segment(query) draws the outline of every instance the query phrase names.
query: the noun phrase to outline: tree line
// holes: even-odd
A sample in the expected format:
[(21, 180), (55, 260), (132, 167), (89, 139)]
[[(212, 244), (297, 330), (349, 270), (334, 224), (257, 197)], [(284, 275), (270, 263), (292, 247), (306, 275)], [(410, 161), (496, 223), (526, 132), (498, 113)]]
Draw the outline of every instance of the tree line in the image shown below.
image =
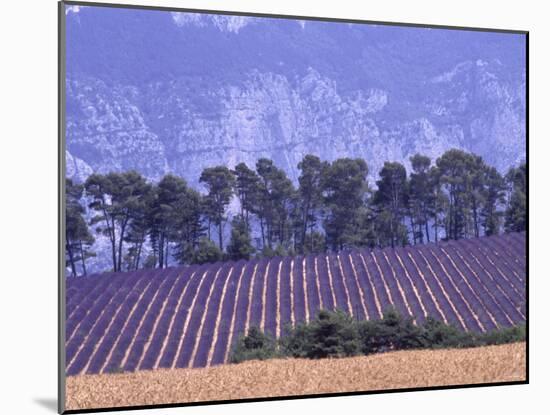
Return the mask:
[[(204, 187), (202, 194), (183, 179), (170, 173), (156, 183), (151, 183), (135, 171), (90, 175), (83, 184), (66, 179), (66, 263), (73, 276), (86, 274), (86, 260), (93, 256), (94, 232), (105, 236), (109, 244), (113, 271), (133, 270), (141, 268), (166, 267), (169, 263), (188, 264), (212, 262), (227, 259), (235, 260), (266, 256), (303, 254), (345, 250), (356, 247), (386, 247), (476, 237), (526, 229), (527, 179), (526, 163), (511, 168), (504, 176), (473, 153), (452, 148), (433, 162), (429, 157), (417, 154), (410, 158), (411, 170), (409, 175), (403, 163), (385, 161), (374, 187), (368, 184), (368, 164), (360, 158), (341, 158), (329, 163), (313, 155), (306, 155), (297, 166), (300, 172), (296, 186), (271, 159), (259, 158), (253, 169), (241, 162), (233, 169), (223, 166), (204, 168), (199, 180)], [(230, 239), (225, 241), (227, 225), (230, 225)]]

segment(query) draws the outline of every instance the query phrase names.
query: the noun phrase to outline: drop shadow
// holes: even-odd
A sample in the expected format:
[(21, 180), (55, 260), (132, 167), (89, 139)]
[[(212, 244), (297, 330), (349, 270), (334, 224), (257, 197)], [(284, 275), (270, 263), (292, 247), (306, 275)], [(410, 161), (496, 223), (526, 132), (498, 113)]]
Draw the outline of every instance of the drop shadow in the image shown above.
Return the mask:
[(57, 413), (57, 399), (51, 398), (35, 398), (34, 401), (37, 404), (43, 407), (52, 412)]

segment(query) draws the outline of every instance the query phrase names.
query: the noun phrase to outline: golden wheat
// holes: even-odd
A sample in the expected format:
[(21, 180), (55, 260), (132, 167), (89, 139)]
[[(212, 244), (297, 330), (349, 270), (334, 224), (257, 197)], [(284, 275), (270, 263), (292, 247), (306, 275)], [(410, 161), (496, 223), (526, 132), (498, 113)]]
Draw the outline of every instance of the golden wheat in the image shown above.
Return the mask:
[(403, 351), (367, 356), (337, 359), (308, 360), (302, 359), (281, 359), (265, 361), (252, 361), (234, 365), (223, 365), (198, 369), (162, 369), (119, 374), (83, 375), (67, 378), (67, 409), (79, 409), (209, 401), (356, 391), (366, 391), (421, 387), (526, 380), (526, 347), (525, 342), (505, 345), (466, 349)]

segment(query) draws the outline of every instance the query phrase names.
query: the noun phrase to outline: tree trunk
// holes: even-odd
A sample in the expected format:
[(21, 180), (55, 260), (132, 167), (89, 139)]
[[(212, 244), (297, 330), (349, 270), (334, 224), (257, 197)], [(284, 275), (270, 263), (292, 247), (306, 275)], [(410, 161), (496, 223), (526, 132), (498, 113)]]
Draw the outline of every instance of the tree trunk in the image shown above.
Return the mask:
[(70, 243), (66, 242), (66, 248), (69, 255), (69, 261), (71, 268), (73, 278), (74, 277), (76, 277), (76, 268), (75, 264), (74, 257)]
[(266, 220), (267, 241), (268, 246), (271, 250), (272, 248), (272, 232), (273, 234), (272, 224), (271, 220)]
[(88, 275), (87, 274), (85, 259), (85, 254), (83, 248), (83, 244), (81, 240), (79, 244), (80, 249), (82, 265), (83, 273), (84, 276)]
[(415, 224), (414, 222), (412, 212), (409, 216), (411, 229), (412, 230), (413, 238), (413, 244), (416, 245), (417, 243), (416, 233), (415, 228)]
[(160, 233), (159, 244), (159, 268), (161, 268), (162, 270), (164, 263), (164, 232), (162, 232)]
[(457, 220), (456, 211), (456, 207), (454, 204), (454, 197), (452, 193), (451, 193), (449, 209), (448, 227), (449, 229), (447, 233), (447, 239), (457, 239), (455, 238), (456, 232), (456, 218)]
[(138, 270), (139, 268), (139, 266), (141, 251), (143, 243), (144, 242), (139, 242), (136, 250), (136, 254), (135, 269)]
[(393, 217), (393, 213), (392, 216), (390, 219), (390, 231), (391, 243), (391, 247), (394, 248), (394, 240), (395, 238), (394, 234)]
[(113, 269), (116, 273), (117, 264), (116, 251), (116, 235), (114, 229), (114, 217), (112, 220), (112, 225), (109, 220), (109, 217), (104, 206), (105, 206), (105, 202), (103, 199), (102, 204), (102, 209), (103, 213), (107, 226), (107, 230), (111, 244), (112, 255), (113, 265)]
[(264, 222), (262, 217), (260, 217), (260, 226), (261, 230), (262, 244), (262, 250), (265, 246), (265, 235), (264, 226)]
[(477, 205), (474, 199), (472, 210), (474, 222), (474, 231), (475, 237), (479, 237), (478, 219), (477, 210)]
[(301, 244), (302, 248), (303, 249), (307, 232), (308, 216), (310, 207), (309, 206), (309, 199), (307, 203), (306, 202), (306, 207), (304, 211), (303, 226), (302, 240)]
[(283, 246), (285, 244), (286, 240), (286, 235), (285, 231), (286, 227), (286, 215), (285, 215), (282, 220), (280, 226), (280, 242)]
[(425, 229), (427, 243), (430, 243), (429, 226), (429, 221), (428, 217), (426, 213), (424, 213)]
[(223, 230), (222, 223), (221, 219), (218, 223), (218, 239), (219, 247), (220, 251), (223, 251)]
[(110, 235), (111, 246), (112, 250), (113, 269), (116, 273), (117, 264), (116, 247), (116, 235), (114, 234), (114, 230), (112, 227), (109, 231)]
[(126, 218), (123, 223), (121, 227), (121, 232), (119, 237), (118, 248), (118, 271), (121, 271), (121, 266), (122, 250), (124, 235), (126, 226), (128, 222), (128, 218)]

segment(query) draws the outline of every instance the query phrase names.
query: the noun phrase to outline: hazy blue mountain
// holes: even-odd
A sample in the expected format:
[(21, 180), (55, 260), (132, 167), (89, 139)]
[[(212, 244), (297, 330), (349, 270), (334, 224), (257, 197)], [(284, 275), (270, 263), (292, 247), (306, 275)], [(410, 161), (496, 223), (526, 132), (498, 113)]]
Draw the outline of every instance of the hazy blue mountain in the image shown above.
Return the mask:
[[(525, 128), (525, 47), (522, 35), (275, 19), (265, 19), (74, 6), (67, 10), (67, 175), (81, 181), (92, 173), (136, 169), (152, 180), (172, 171), (196, 186), (203, 168), (220, 164), (232, 166), (244, 160), (251, 168), (259, 157), (270, 157), (295, 180), (299, 174), (296, 165), (306, 153), (314, 153), (327, 160), (348, 156), (365, 158), (369, 165), (372, 183), (384, 160), (407, 162), (416, 151), (435, 157), (455, 146), (475, 152), (503, 171), (525, 158), (526, 139)], [(109, 247), (104, 237), (98, 237), (94, 249), (99, 257), (89, 260), (89, 269), (95, 271), (109, 268)]]
[(490, 163), (503, 170), (525, 158), (525, 51), (523, 35), (273, 19), (265, 19), (89, 7), (67, 11), (67, 127), (68, 173), (83, 178), (92, 171), (137, 169), (154, 180), (170, 170), (195, 183), (204, 167), (222, 163), (232, 165), (243, 160), (252, 166), (259, 156), (271, 157), (295, 179), (297, 163), (305, 153), (315, 153), (328, 160), (344, 156), (365, 157), (374, 175), (384, 160), (406, 161), (415, 151), (435, 156), (454, 146), (479, 153)]

